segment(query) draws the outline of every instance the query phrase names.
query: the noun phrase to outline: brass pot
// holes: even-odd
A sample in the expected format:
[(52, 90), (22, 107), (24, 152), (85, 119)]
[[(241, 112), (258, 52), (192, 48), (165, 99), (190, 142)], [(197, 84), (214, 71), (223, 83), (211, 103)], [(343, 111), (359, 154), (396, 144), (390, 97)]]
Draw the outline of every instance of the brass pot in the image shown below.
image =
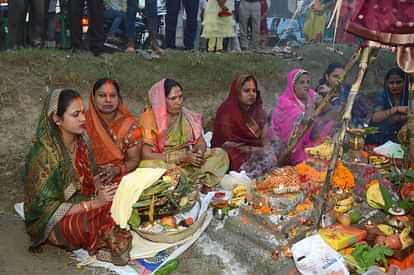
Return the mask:
[(356, 128), (351, 128), (353, 129), (348, 129), (348, 132), (350, 136), (349, 141), (349, 146), (350, 150), (357, 151), (362, 151), (364, 146), (364, 132), (362, 129)]

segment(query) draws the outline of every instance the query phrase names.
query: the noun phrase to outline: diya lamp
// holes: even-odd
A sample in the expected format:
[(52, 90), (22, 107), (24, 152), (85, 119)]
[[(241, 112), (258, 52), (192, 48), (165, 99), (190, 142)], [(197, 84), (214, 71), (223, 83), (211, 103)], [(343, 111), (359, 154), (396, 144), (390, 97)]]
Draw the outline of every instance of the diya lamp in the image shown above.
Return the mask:
[(290, 245), (285, 245), (283, 248), (283, 253), (285, 257), (289, 257), (289, 258), (293, 257), (293, 254), (289, 246)]

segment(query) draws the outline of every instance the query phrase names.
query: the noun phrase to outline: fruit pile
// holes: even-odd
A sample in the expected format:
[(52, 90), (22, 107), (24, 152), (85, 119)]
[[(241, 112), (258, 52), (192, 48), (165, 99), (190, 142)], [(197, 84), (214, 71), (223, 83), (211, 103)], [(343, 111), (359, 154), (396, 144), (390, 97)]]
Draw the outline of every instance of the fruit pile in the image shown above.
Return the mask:
[(187, 177), (181, 174), (180, 170), (176, 169), (171, 169), (166, 172), (166, 174), (154, 184), (144, 190), (137, 202), (133, 206), (133, 210), (128, 223), (130, 224), (133, 229), (137, 229), (140, 224), (144, 221), (152, 222), (156, 219), (177, 214), (177, 213), (184, 212), (190, 209), (198, 199), (198, 193), (189, 182)]

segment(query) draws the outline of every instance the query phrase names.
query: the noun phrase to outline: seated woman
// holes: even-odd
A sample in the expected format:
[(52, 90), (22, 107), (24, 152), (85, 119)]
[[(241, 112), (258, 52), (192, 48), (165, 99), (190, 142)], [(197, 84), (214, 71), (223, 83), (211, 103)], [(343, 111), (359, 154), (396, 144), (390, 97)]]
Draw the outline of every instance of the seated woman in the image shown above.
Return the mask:
[(264, 145), (267, 141), (265, 126), (266, 115), (262, 105), (262, 100), (259, 92), (256, 78), (252, 75), (240, 75), (237, 79), (233, 80), (229, 95), (219, 108), (216, 114), (212, 142), (212, 147), (222, 147), (228, 154), (230, 158), (230, 164), (231, 170), (239, 171), (241, 167), (250, 157), (254, 153), (258, 153), (262, 151)]
[(154, 85), (149, 92), (149, 99), (151, 106), (140, 116), (139, 121), (141, 127), (143, 131), (143, 136), (144, 144), (142, 150), (142, 156), (143, 160), (140, 166), (145, 167), (165, 167), (170, 164), (179, 166), (185, 174), (194, 182), (201, 183), (211, 187), (217, 185), (228, 169), (229, 163), (227, 154), (221, 149), (214, 149), (208, 150), (203, 136), (202, 119), (201, 114), (193, 112), (183, 107), (184, 99), (181, 85), (175, 81), (170, 79), (163, 79)]
[(378, 133), (367, 136), (366, 141), (367, 144), (381, 145), (389, 141), (398, 142), (397, 133), (407, 121), (408, 105), (408, 92), (409, 80), (407, 75), (400, 68), (392, 68), (387, 73), (385, 77), (383, 93), (376, 98), (374, 105), (374, 112), (370, 124), (371, 127), (378, 127)]
[(105, 173), (104, 183), (116, 182), (119, 183), (123, 175), (135, 170), (140, 160), (141, 146), (141, 131), (136, 120), (122, 103), (119, 86), (116, 81), (104, 78), (96, 81), (89, 99), (89, 106), (86, 115), (86, 130), (90, 139), (92, 147), (99, 170)]
[(130, 233), (117, 227), (111, 217), (110, 210), (111, 203), (117, 187), (116, 185), (104, 185), (101, 180), (102, 174), (94, 175), (94, 163), (92, 154), (89, 150), (87, 138), (84, 134), (85, 128), (85, 117), (83, 111), (82, 101), (78, 92), (67, 89), (53, 91), (47, 98), (40, 117), (34, 143), (26, 159), (24, 175), (25, 193), (24, 208), (26, 229), (31, 239), (30, 251), (35, 252), (40, 251), (40, 246), (46, 242), (70, 250), (82, 248), (87, 250), (91, 254), (96, 254), (99, 259), (110, 261), (119, 265), (127, 264), (129, 251), (132, 239)]
[[(310, 88), (310, 76), (308, 72), (302, 69), (294, 69), (288, 73), (288, 82), (286, 88), (279, 98), (272, 115), (272, 129), (271, 134), (272, 138), (278, 139), (282, 142), (287, 145), (294, 129), (296, 125), (302, 121), (304, 117), (308, 116), (315, 110), (316, 100), (316, 94), (314, 90)], [(329, 118), (323, 117), (316, 121), (311, 129), (309, 129), (297, 144), (290, 157), (290, 164), (296, 164), (308, 158), (304, 150), (306, 148), (315, 146), (323, 142), (332, 129), (333, 124)]]
[[(332, 89), (343, 75), (345, 74), (344, 66), (338, 63), (332, 63), (328, 65), (328, 66), (321, 79), (320, 79), (316, 90), (319, 96), (324, 97), (326, 96), (330, 89)], [(361, 127), (367, 122), (368, 112), (368, 108), (366, 100), (365, 102), (365, 97), (357, 96), (354, 103), (352, 111), (352, 122), (351, 120), (352, 127)], [(333, 98), (330, 103), (330, 108), (328, 107), (330, 114), (332, 118), (337, 118), (340, 112), (342, 107), (347, 103), (348, 96), (350, 91), (350, 85), (342, 84), (339, 88), (339, 95)]]

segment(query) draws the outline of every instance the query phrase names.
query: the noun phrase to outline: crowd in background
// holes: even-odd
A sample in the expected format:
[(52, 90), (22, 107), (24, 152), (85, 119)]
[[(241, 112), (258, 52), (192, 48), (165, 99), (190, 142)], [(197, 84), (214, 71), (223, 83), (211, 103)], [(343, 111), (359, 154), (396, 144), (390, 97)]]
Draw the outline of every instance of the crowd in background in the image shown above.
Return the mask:
[[(125, 45), (121, 49), (134, 54), (136, 47), (142, 47), (141, 43), (160, 56), (164, 53), (163, 48), (192, 50), (201, 48), (211, 52), (232, 51), (244, 51), (269, 46), (274, 46), (281, 41), (294, 40), (300, 44), (308, 42), (320, 42), (333, 39), (333, 27), (326, 29), (335, 1), (333, 0), (169, 0), (82, 0), (77, 1), (61, 0), (0, 0), (0, 42), (2, 48), (15, 49), (22, 47), (59, 47), (82, 51), (86, 50), (98, 55), (106, 51), (106, 45)], [(355, 42), (354, 36), (345, 33), (345, 24), (351, 13), (352, 0), (345, 0), (342, 5), (341, 16), (335, 37), (339, 43), (351, 44)], [(137, 33), (144, 34), (144, 38), (138, 37)], [(182, 20), (182, 30), (177, 28)], [(176, 41), (177, 37), (183, 37), (182, 41)]]

